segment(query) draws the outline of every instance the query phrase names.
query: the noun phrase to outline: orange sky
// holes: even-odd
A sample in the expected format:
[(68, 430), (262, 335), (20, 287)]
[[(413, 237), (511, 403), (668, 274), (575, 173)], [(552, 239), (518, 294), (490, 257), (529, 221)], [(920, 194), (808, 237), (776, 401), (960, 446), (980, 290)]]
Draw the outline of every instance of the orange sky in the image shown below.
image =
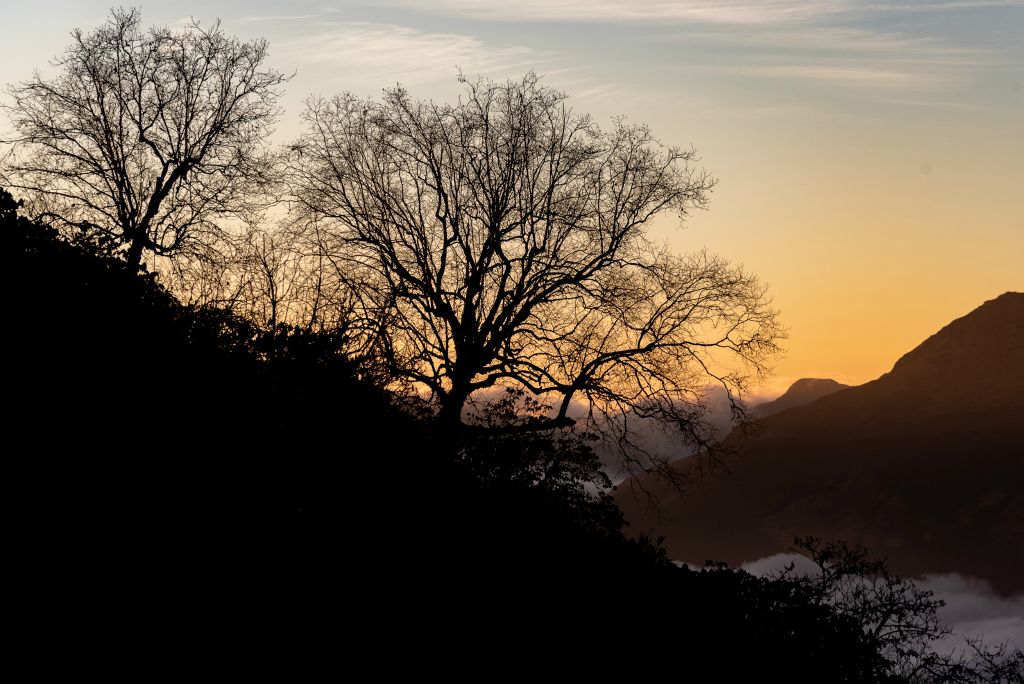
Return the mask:
[[(603, 121), (617, 113), (648, 124), (665, 143), (696, 147), (719, 180), (709, 211), (693, 216), (682, 231), (662, 222), (654, 232), (680, 250), (706, 248), (747, 267), (769, 285), (790, 337), (765, 392), (779, 391), (795, 378), (813, 376), (860, 384), (889, 370), (896, 359), (948, 322), (1007, 290), (1024, 290), (1024, 7), (1021, 0), (880, 3), (855, 0), (676, 2), (589, 0), (509, 3), (469, 0), (355, 2), (346, 0), (141, 1), (145, 22), (172, 23), (191, 14), (206, 21), (221, 17), (225, 30), (244, 37), (264, 36), (270, 40), (273, 66), (297, 74), (289, 85), (278, 137), (282, 142), (295, 134), (304, 97), (350, 90), (366, 96), (400, 80), (415, 96), (447, 99), (457, 94), (456, 68), (497, 78), (518, 77), (531, 67), (571, 95), (571, 104)], [(72, 27), (88, 28), (102, 21), (110, 3), (96, 0), (41, 0), (5, 9), (7, 25), (19, 28), (0, 42), (0, 83), (23, 79), (63, 48)]]
[(807, 131), (788, 122), (707, 136), (701, 148), (720, 180), (710, 211), (694, 217), (684, 231), (662, 230), (675, 245), (701, 244), (742, 263), (768, 283), (790, 333), (786, 357), (778, 361), (775, 386), (800, 376), (829, 376), (846, 383), (862, 383), (888, 371), (897, 358), (945, 324), (1004, 291), (1024, 288), (1024, 133), (1010, 137), (1005, 131), (1021, 125), (1004, 122), (1005, 129), (963, 131), (966, 119), (951, 118), (896, 129), (882, 121), (844, 121)]

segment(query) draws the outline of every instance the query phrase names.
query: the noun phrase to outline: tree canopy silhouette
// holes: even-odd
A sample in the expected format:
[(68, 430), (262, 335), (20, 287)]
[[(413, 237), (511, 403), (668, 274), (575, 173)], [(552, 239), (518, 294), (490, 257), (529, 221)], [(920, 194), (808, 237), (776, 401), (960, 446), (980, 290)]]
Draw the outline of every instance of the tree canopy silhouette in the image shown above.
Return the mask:
[(242, 216), (253, 207), (255, 192), (268, 167), (262, 145), (278, 113), (276, 100), (287, 77), (263, 66), (268, 50), (264, 39), (246, 42), (225, 34), (217, 22), (205, 28), (195, 20), (180, 31), (164, 27), (143, 28), (138, 9), (119, 9), (93, 32), (73, 31), (71, 45), (53, 63), (58, 73), (51, 79), (37, 73), (29, 80), (9, 87), (10, 101), (4, 105), (16, 132), (13, 151), (3, 168), (5, 186), (27, 199), (31, 213), (122, 253), (130, 264), (139, 264), (145, 255), (202, 254), (214, 244), (224, 228), (217, 220)]
[(716, 382), (735, 394), (775, 350), (780, 331), (761, 284), (742, 270), (704, 252), (680, 257), (651, 240), (646, 231), (655, 217), (706, 207), (715, 180), (696, 166), (696, 152), (662, 145), (647, 127), (616, 119), (607, 131), (568, 106), (566, 95), (546, 86), (532, 73), (517, 81), (461, 80), (466, 93), (455, 105), (417, 101), (400, 87), (385, 91), (380, 102), (347, 95), (308, 101), (305, 133), (291, 148), (289, 176), (296, 213), (316, 230), (331, 257), (343, 265), (361, 299), (363, 314), (395, 378), (432, 395), (444, 425), (465, 424), (464, 407), (482, 390), (498, 386), (521, 388), (556, 405), (548, 420), (530, 422), (531, 429), (571, 425), (573, 402), (581, 402), (591, 417), (602, 414), (604, 428), (629, 416), (660, 418), (698, 440), (701, 391)]

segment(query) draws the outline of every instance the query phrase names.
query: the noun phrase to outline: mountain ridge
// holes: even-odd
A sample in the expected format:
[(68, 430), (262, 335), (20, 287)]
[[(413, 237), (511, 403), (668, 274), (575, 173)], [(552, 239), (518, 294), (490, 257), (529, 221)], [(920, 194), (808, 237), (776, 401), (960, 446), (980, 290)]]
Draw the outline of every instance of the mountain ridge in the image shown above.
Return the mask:
[[(670, 557), (695, 563), (713, 559), (736, 565), (786, 550), (794, 537), (810, 534), (860, 543), (889, 558), (896, 572), (913, 575), (940, 572), (957, 572), (987, 579), (1002, 592), (1024, 592), (1024, 580), (1017, 569), (1024, 566), (1024, 385), (1024, 294), (1011, 292), (993, 299), (945, 326), (902, 357), (881, 378), (766, 417), (731, 432), (722, 443), (730, 478), (707, 477), (682, 497), (666, 483), (648, 474), (621, 484), (614, 495), (635, 532), (664, 536)], [(673, 465), (684, 474), (697, 466), (694, 458)]]

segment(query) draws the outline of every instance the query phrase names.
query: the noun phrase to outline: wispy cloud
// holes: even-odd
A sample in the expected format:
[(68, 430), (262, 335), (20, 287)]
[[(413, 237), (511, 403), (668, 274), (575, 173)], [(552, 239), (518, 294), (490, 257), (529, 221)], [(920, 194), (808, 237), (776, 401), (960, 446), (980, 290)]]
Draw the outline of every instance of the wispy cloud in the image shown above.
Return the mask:
[(313, 19), (318, 19), (322, 15), (314, 14), (288, 14), (286, 15), (250, 15), (241, 17), (233, 20), (234, 22), (245, 23), (256, 23), (286, 21), (299, 21)]
[(945, 2), (905, 3), (882, 4), (866, 3), (867, 8), (871, 9), (891, 11), (925, 11), (996, 8), (1020, 6), (1024, 6), (1024, 0), (952, 0)]
[(924, 89), (934, 87), (942, 81), (935, 74), (890, 69), (867, 66), (832, 64), (790, 64), (786, 65), (737, 67), (729, 70), (734, 73), (761, 78), (801, 79), (805, 80), (826, 81), (837, 85), (873, 88), (904, 88)]
[[(517, 2), (504, 2), (497, 0), (436, 0), (431, 4), (431, 8), (485, 19), (525, 21), (682, 21), (735, 24), (773, 23), (817, 16), (842, 11), (847, 4), (841, 0), (763, 0), (757, 3), (746, 0), (722, 0), (715, 2), (692, 0), (631, 0), (627, 3), (620, 0), (521, 0)], [(412, 0), (385, 0), (386, 5), (422, 8), (422, 3)]]
[(957, 82), (972, 70), (995, 68), (1005, 63), (1006, 56), (986, 47), (958, 44), (946, 39), (852, 26), (806, 26), (801, 28), (731, 27), (692, 31), (684, 30), (661, 35), (660, 40), (707, 44), (718, 58), (697, 68), (733, 76), (811, 81), (833, 86), (878, 89), (934, 90)]
[[(578, 0), (521, 0), (514, 2), (499, 0), (433, 0), (430, 8), (490, 20), (540, 21), (664, 22), (668, 21), (739, 25), (803, 22), (843, 14), (874, 14), (895, 12), (975, 9), (1024, 5), (1024, 0), (951, 0), (947, 2), (912, 3), (883, 3), (860, 0), (721, 0), (714, 2), (703, 0)], [(422, 9), (423, 4), (415, 0), (384, 0), (384, 4)]]
[(881, 100), (887, 103), (903, 106), (930, 109), (944, 109), (961, 111), (966, 112), (976, 112), (991, 111), (999, 107), (991, 102), (966, 102), (937, 99), (917, 99), (901, 97), (894, 97)]
[(728, 31), (682, 31), (661, 36), (656, 40), (713, 42), (722, 45), (742, 46), (752, 50), (772, 50), (777, 53), (801, 53), (862, 55), (947, 66), (974, 66), (991, 64), (995, 54), (991, 50), (952, 44), (948, 41), (929, 36), (913, 36), (905, 33), (848, 26), (813, 26), (796, 29), (776, 28), (770, 30), (736, 27)]
[[(936, 91), (962, 81), (969, 72), (996, 66), (1008, 53), (950, 33), (948, 25), (940, 35), (929, 35), (923, 25), (903, 19), (897, 22), (878, 21), (884, 16), (991, 8), (1024, 7), (1024, 0), (957, 0), (922, 2), (883, 2), (863, 0), (630, 0), (523, 0), (513, 3), (484, 0), (434, 0), (429, 9), (490, 21), (625, 23), (633, 27), (631, 40), (638, 42), (672, 42), (707, 46), (705, 53), (688, 53), (683, 66), (734, 77), (787, 80), (836, 88), (887, 91)], [(424, 8), (411, 0), (382, 0), (386, 5)]]
[(315, 29), (298, 37), (274, 44), (275, 60), (296, 65), (336, 68), (350, 87), (400, 82), (406, 84), (442, 79), (452, 80), (457, 66), (471, 73), (487, 73), (520, 70), (548, 61), (552, 54), (521, 46), (499, 46), (486, 44), (477, 37), (459, 34), (426, 32), (408, 27), (389, 24), (361, 22), (318, 22)]

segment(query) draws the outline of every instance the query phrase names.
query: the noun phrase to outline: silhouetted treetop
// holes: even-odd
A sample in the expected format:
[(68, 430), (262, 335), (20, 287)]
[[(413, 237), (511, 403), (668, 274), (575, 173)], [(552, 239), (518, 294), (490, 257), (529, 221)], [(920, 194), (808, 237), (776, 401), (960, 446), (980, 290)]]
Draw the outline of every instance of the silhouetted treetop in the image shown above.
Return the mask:
[(519, 81), (462, 80), (465, 95), (455, 104), (418, 101), (401, 88), (387, 90), (380, 102), (348, 95), (308, 101), (305, 135), (291, 147), (289, 178), (296, 214), (319, 232), (326, 253), (344, 265), (363, 295), (362, 312), (396, 378), (431, 392), (443, 422), (459, 425), (468, 399), (493, 386), (513, 386), (555, 403), (553, 415), (533, 427), (571, 425), (570, 409), (576, 401), (606, 416), (651, 416), (676, 425), (689, 437), (699, 438), (699, 398), (709, 382), (740, 391), (749, 373), (758, 374), (775, 348), (780, 332), (761, 285), (744, 271), (704, 252), (679, 257), (649, 240), (645, 231), (654, 217), (706, 207), (714, 180), (696, 165), (695, 151), (662, 145), (647, 127), (616, 120), (607, 131), (568, 106), (566, 95), (546, 86), (532, 72)]
[(57, 74), (48, 79), (37, 72), (31, 79), (9, 87), (4, 107), (15, 129), (14, 152), (3, 165), (4, 184), (27, 199), (30, 213), (68, 230), (98, 239), (136, 265), (147, 255), (205, 254), (223, 231), (220, 220), (237, 218), (252, 209), (268, 167), (262, 145), (278, 113), (277, 98), (287, 77), (263, 65), (268, 52), (266, 40), (242, 41), (223, 33), (218, 22), (206, 27), (194, 20), (178, 31), (167, 27), (143, 28), (139, 9), (118, 9), (94, 31), (74, 30), (69, 48), (53, 62)]

